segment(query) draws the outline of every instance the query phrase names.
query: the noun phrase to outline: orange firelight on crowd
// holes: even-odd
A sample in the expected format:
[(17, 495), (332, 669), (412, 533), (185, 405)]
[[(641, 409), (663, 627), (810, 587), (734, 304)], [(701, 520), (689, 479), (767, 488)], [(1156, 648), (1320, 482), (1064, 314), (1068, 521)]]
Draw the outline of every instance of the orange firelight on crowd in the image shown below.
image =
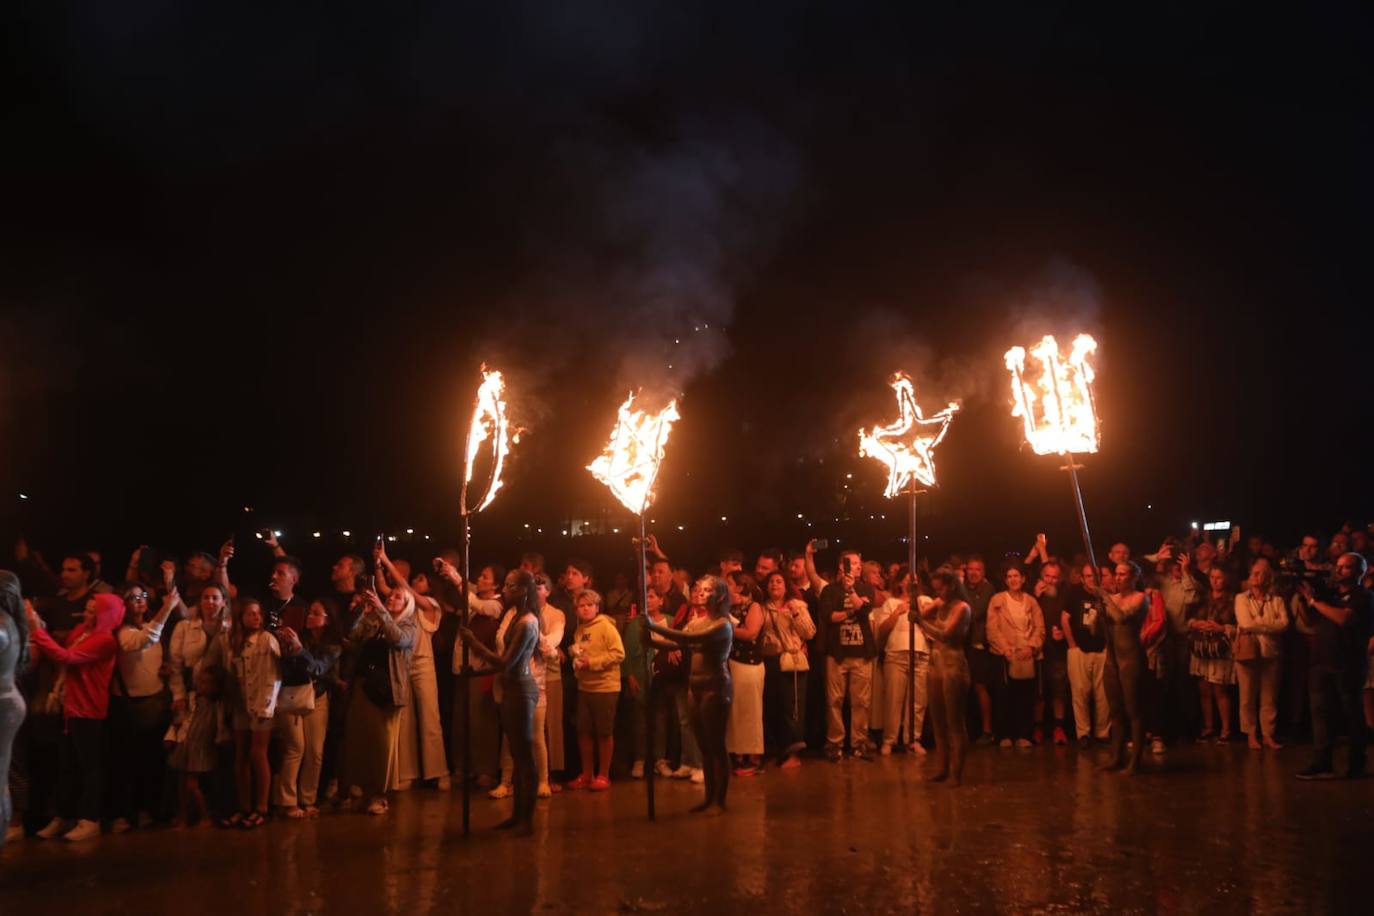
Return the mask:
[(1006, 365), (1011, 375), (1011, 386), (1014, 398), (1013, 415), (1023, 419), (1027, 441), (1038, 455), (1095, 453), (1099, 449), (1100, 434), (1092, 390), (1094, 373), (1088, 358), (1096, 351), (1097, 343), (1090, 335), (1080, 334), (1075, 339), (1067, 359), (1061, 356), (1054, 336), (1046, 336), (1028, 352), (1040, 364), (1038, 373), (1028, 374), (1026, 367), (1027, 350), (1015, 346), (1005, 354)]
[(673, 423), (680, 419), (676, 398), (655, 414), (634, 408), (636, 394), (632, 393), (619, 408), (617, 423), (602, 454), (586, 468), (610, 489), (614, 496), (634, 514), (641, 515), (653, 500), (655, 483), (665, 452), (665, 448)]
[(859, 430), (859, 456), (878, 458), (888, 469), (888, 481), (884, 496), (894, 498), (907, 489), (914, 480), (927, 487), (936, 486), (933, 450), (942, 441), (959, 406), (953, 402), (930, 418), (923, 417), (915, 398), (913, 384), (905, 373), (897, 372), (890, 383), (896, 395), (899, 415), (897, 420), (886, 426)]
[(498, 370), (488, 370), (484, 364), (481, 369), (483, 380), (477, 392), (475, 405), (466, 445), (462, 512), (466, 515), (469, 511), (467, 504), (468, 486), (472, 483), (475, 463), (484, 443), (491, 442), (492, 460), (489, 485), (482, 499), (471, 511), (480, 512), (489, 505), (502, 485), (502, 471), (512, 443), (518, 443), (520, 430), (511, 428), (507, 414), (507, 405), (503, 398), (505, 391), (503, 376)]

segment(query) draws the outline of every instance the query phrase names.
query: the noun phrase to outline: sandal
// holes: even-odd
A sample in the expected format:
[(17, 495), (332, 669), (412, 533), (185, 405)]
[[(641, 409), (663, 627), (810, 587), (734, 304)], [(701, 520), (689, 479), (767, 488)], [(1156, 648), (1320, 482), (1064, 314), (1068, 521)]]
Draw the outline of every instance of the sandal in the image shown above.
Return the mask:
[(257, 828), (265, 823), (265, 819), (262, 813), (257, 811), (253, 811), (242, 818), (238, 825), (241, 829), (250, 830)]
[(223, 818), (216, 822), (218, 827), (227, 829), (239, 827), (246, 818), (245, 812), (237, 811), (227, 817)]

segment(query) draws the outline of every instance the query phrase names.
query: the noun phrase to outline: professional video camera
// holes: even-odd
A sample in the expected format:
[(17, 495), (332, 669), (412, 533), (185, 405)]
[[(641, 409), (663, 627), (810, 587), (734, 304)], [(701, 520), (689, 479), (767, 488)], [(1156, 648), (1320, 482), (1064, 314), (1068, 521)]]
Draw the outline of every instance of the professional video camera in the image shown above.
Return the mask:
[(1327, 600), (1335, 593), (1329, 570), (1309, 568), (1301, 559), (1289, 557), (1281, 561), (1276, 579), (1279, 586), (1289, 590), (1297, 590), (1303, 582), (1312, 585), (1314, 597), (1320, 600)]

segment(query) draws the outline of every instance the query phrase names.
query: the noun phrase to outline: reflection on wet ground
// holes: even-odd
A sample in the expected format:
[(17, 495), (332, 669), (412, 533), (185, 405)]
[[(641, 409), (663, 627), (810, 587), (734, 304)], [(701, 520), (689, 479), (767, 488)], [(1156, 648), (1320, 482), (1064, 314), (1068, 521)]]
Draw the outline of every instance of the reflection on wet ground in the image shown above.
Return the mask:
[(741, 912), (1086, 911), (1135, 912), (1348, 912), (1368, 909), (1367, 866), (1374, 814), (1374, 781), (1301, 783), (1291, 775), (1305, 763), (1305, 748), (1259, 754), (1238, 746), (1183, 748), (1135, 778), (1095, 773), (1089, 756), (1062, 747), (1024, 752), (980, 749), (970, 757), (966, 787), (954, 791), (922, 782), (928, 763), (895, 756), (875, 763), (809, 761), (802, 769), (732, 780), (729, 814), (715, 819), (685, 813), (701, 790), (686, 783), (658, 781), (658, 823), (646, 822), (643, 783), (622, 782), (609, 794), (565, 793), (539, 805), (535, 838), (523, 840), (485, 829), (505, 815), (510, 803), (473, 798), (473, 837), (461, 837), (457, 795), (419, 790), (397, 796), (389, 816), (328, 815), (314, 822), (277, 822), (253, 832), (155, 830), (71, 845), (33, 840), (10, 844), (0, 853), (0, 910), (7, 914), (185, 912), (256, 914), (299, 913)]

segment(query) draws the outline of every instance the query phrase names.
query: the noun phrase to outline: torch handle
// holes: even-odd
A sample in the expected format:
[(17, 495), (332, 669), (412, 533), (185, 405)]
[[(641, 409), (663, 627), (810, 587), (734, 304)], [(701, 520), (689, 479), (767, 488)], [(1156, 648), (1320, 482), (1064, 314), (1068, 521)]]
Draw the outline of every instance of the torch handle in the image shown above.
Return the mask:
[(1089, 560), (1093, 567), (1096, 576), (1098, 568), (1093, 547), (1080, 485), (1077, 474), (1077, 467), (1073, 453), (1067, 453), (1067, 469), (1070, 478), (1083, 544)]

